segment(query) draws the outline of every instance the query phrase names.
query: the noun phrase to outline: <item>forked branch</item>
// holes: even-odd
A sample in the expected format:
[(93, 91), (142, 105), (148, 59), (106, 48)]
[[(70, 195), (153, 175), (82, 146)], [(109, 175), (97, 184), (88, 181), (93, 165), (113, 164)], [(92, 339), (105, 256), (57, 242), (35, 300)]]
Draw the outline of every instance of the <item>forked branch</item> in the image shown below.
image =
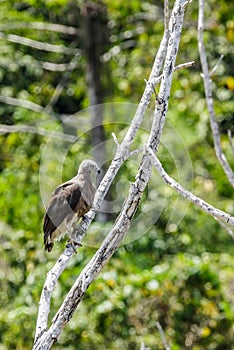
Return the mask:
[(156, 156), (150, 148), (146, 147), (148, 152), (151, 156), (153, 164), (161, 178), (162, 178), (164, 182), (175, 190), (182, 196), (186, 199), (193, 203), (207, 213), (217, 219), (223, 222), (232, 226), (234, 226), (234, 217), (230, 215), (223, 211), (216, 208), (200, 198), (189, 191), (187, 190), (181, 185), (173, 179), (167, 174), (158, 158)]

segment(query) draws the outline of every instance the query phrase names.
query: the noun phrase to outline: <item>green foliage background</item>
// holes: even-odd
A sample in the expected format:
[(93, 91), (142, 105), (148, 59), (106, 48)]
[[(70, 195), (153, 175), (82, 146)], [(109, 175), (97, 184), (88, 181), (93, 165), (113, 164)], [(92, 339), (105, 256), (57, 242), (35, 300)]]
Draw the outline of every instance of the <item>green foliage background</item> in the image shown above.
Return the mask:
[[(156, 325), (157, 320), (161, 324), (172, 349), (215, 350), (234, 349), (233, 306), (234, 279), (233, 240), (217, 222), (190, 204), (182, 221), (178, 223), (174, 218), (186, 209), (187, 202), (179, 200), (173, 217), (171, 212), (178, 197), (159, 180), (151, 182), (151, 190), (160, 198), (160, 193), (166, 193), (166, 205), (157, 222), (144, 236), (144, 226), (138, 226), (143, 233), (141, 238), (120, 248), (103, 272), (93, 284), (54, 349), (139, 349), (142, 341), (152, 349), (164, 349)], [(49, 255), (42, 250), (42, 221), (44, 210), (39, 187), (39, 173), (41, 156), (49, 138), (40, 135), (27, 133), (9, 133), (0, 135), (0, 231), (1, 235), (0, 258), (1, 267), (0, 320), (0, 349), (30, 349), (32, 345), (40, 293), (47, 273), (63, 249), (64, 241), (56, 245), (54, 251)], [(50, 131), (75, 132), (61, 125), (61, 115), (69, 115), (89, 106), (86, 79), (86, 61), (81, 41), (74, 36), (48, 30), (31, 29), (26, 23), (56, 23), (79, 28), (83, 1), (52, 0), (42, 1), (27, 0), (23, 1), (9, 0), (1, 2), (0, 21), (0, 78), (1, 82), (0, 96), (29, 101), (46, 108), (56, 87), (64, 73), (45, 69), (44, 62), (69, 63), (74, 55), (37, 50), (10, 40), (12, 34), (51, 44), (80, 49), (80, 54), (77, 65), (68, 75), (63, 91), (52, 112), (44, 111), (40, 113), (7, 103), (0, 102), (0, 120), (1, 124), (16, 125), (25, 124), (44, 128)], [(168, 114), (168, 120), (182, 138), (192, 162), (193, 176), (191, 183), (194, 192), (212, 204), (234, 215), (233, 191), (215, 157), (200, 72), (196, 33), (198, 4), (194, 1), (186, 10), (185, 22), (177, 64), (195, 59), (195, 67), (175, 72)], [(154, 57), (163, 33), (163, 1), (140, 1), (104, 0), (107, 10), (107, 25), (110, 41), (102, 56), (103, 64), (102, 83), (106, 91), (105, 102), (123, 102), (138, 103), (144, 88), (144, 79), (148, 78)], [(214, 66), (222, 53), (224, 56), (213, 79), (215, 108), (221, 132), (222, 146), (232, 167), (234, 163), (227, 135), (228, 128), (233, 131), (234, 109), (234, 23), (233, 19), (234, 3), (227, 0), (220, 2), (209, 0), (206, 4), (206, 27), (205, 40), (210, 67)], [(51, 308), (51, 315), (55, 312), (77, 276), (96, 249), (84, 246), (72, 260), (69, 267), (62, 276), (54, 293)], [(64, 180), (74, 175), (77, 165), (87, 152), (90, 140), (87, 134), (83, 143), (70, 148), (65, 163), (63, 175)], [(178, 174), (174, 162), (167, 149), (161, 145), (160, 157), (167, 171), (176, 178)], [(119, 173), (132, 181), (137, 169), (128, 162)], [(108, 129), (108, 116), (106, 116), (106, 135), (112, 134), (112, 127)], [(123, 136), (124, 130), (116, 126), (117, 137)], [(137, 143), (144, 141), (144, 134), (139, 133)], [(51, 160), (51, 172), (55, 171), (56, 163)], [(99, 235), (94, 226), (92, 234)]]

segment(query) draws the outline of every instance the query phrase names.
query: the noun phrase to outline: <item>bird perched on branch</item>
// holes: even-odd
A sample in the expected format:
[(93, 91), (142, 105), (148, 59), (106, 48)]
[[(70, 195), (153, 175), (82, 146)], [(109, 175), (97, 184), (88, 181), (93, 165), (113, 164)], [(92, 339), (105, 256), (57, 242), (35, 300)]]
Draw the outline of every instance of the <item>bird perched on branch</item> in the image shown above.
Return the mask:
[(97, 173), (101, 173), (95, 161), (87, 159), (80, 164), (77, 175), (70, 180), (62, 184), (56, 188), (51, 197), (46, 210), (43, 227), (44, 235), (44, 244), (45, 248), (49, 253), (52, 249), (55, 241), (62, 238), (66, 232), (71, 233), (73, 226), (77, 220), (83, 217), (91, 208), (96, 190), (91, 179), (91, 173), (93, 170)]

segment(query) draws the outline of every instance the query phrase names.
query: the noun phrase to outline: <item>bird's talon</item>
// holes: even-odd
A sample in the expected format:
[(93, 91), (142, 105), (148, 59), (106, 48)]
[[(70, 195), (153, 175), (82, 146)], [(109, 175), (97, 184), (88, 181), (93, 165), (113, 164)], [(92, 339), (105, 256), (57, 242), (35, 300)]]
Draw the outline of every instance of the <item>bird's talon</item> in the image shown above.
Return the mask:
[(84, 215), (83, 218), (82, 218), (85, 223), (88, 224), (89, 220), (88, 216)]
[(77, 248), (82, 247), (82, 244), (80, 242), (76, 242), (72, 240), (69, 240), (66, 245), (66, 249), (67, 248), (71, 247), (73, 249), (74, 253), (78, 254), (77, 253)]
[(79, 230), (78, 229), (78, 228), (76, 224), (77, 223), (73, 223), (72, 225), (72, 229), (75, 231)]

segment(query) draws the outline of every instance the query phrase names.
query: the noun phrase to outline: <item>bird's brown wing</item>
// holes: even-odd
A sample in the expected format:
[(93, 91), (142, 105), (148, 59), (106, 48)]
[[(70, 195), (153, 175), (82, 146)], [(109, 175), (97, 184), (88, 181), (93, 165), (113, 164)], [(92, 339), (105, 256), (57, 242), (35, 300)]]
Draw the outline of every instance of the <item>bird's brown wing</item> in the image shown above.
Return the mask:
[(48, 238), (59, 226), (69, 214), (73, 214), (76, 210), (76, 208), (81, 196), (81, 192), (78, 184), (70, 183), (68, 182), (56, 188), (56, 189), (52, 195), (48, 205), (44, 219), (43, 229), (44, 233), (44, 239), (45, 249), (47, 242)]

